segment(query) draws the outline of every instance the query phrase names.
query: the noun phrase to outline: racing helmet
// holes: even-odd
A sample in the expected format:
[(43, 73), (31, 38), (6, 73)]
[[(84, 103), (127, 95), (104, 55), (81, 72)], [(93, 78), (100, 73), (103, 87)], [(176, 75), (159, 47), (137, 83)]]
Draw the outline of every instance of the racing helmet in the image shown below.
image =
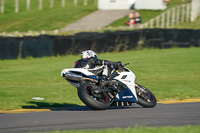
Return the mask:
[(81, 55), (81, 58), (84, 59), (94, 57), (97, 59), (97, 56), (95, 52), (91, 50), (85, 50), (87, 51), (83, 51)]

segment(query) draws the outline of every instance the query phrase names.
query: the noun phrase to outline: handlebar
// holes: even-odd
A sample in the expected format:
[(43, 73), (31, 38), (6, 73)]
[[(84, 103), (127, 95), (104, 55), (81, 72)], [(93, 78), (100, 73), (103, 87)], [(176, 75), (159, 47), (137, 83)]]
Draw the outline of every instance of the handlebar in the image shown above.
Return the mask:
[(122, 66), (125, 67), (125, 66), (130, 64), (131, 63), (127, 63)]
[(123, 71), (125, 66), (130, 64), (129, 63), (123, 64), (125, 65), (121, 64), (123, 65), (115, 69), (115, 72), (112, 73), (110, 77), (110, 81), (111, 80), (116, 76), (117, 76), (117, 73), (119, 73)]
[(116, 72), (118, 72), (122, 71), (125, 66), (130, 64), (128, 63), (124, 64), (123, 64), (116, 69)]
[(125, 63), (127, 64), (123, 64), (116, 69), (124, 68), (126, 65), (129, 65), (129, 63)]

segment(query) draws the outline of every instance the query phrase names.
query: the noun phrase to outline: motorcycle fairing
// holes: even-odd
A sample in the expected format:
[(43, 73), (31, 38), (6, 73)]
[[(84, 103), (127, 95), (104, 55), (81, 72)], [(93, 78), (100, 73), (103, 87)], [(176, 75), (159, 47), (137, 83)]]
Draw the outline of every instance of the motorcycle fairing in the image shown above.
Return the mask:
[(66, 69), (62, 70), (61, 75), (62, 77), (63, 75), (64, 74), (69, 73), (71, 71), (75, 71), (80, 72), (86, 75), (96, 76), (91, 72), (90, 73), (87, 69), (79, 68), (74, 68), (72, 69)]
[(116, 102), (121, 101), (133, 102), (136, 103), (137, 101), (136, 97), (134, 95), (130, 89), (126, 88), (124, 88), (121, 92), (116, 95), (115, 100)]
[(95, 76), (95, 74), (90, 71), (93, 71), (98, 70), (103, 68), (105, 66), (100, 66), (102, 67), (97, 67), (92, 69), (78, 68), (67, 69), (63, 69), (61, 72), (61, 76), (63, 76), (63, 74), (66, 74), (66, 71), (67, 73), (71, 71), (75, 71), (80, 72), (86, 75)]
[(121, 92), (116, 95), (115, 101), (126, 101), (137, 102), (137, 97), (135, 89), (135, 79), (136, 77), (134, 73), (128, 69), (127, 70), (126, 72), (121, 72), (117, 77), (113, 78), (116, 79), (126, 85), (127, 88), (124, 88)]

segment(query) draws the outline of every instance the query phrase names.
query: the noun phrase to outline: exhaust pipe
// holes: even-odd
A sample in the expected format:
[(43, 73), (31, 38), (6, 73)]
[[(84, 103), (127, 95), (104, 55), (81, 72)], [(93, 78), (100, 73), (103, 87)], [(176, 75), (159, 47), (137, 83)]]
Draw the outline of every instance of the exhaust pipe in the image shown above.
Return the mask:
[(82, 76), (77, 74), (69, 73), (68, 73), (63, 76), (63, 77), (68, 80), (78, 81), (82, 81)]
[(63, 76), (63, 77), (68, 80), (71, 80), (80, 82), (84, 80), (88, 80), (96, 83), (99, 81), (96, 80), (91, 78), (83, 77), (80, 75), (72, 73), (68, 73)]

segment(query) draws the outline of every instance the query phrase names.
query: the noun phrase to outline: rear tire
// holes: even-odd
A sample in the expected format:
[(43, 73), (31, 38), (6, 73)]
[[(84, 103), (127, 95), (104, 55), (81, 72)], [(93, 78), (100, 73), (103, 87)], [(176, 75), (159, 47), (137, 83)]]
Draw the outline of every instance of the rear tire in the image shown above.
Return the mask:
[(104, 93), (98, 94), (94, 92), (94, 87), (97, 87), (93, 84), (84, 83), (86, 84), (81, 84), (79, 88), (78, 89), (78, 95), (82, 102), (91, 108), (95, 110), (103, 110), (107, 109), (110, 105), (110, 96), (109, 98), (108, 94)]
[[(138, 104), (145, 108), (151, 108), (155, 107), (157, 103), (156, 98), (151, 91), (144, 87), (145, 86), (138, 85), (138, 87), (136, 87), (136, 91), (138, 100)], [(141, 90), (145, 92), (141, 94), (140, 95)]]

